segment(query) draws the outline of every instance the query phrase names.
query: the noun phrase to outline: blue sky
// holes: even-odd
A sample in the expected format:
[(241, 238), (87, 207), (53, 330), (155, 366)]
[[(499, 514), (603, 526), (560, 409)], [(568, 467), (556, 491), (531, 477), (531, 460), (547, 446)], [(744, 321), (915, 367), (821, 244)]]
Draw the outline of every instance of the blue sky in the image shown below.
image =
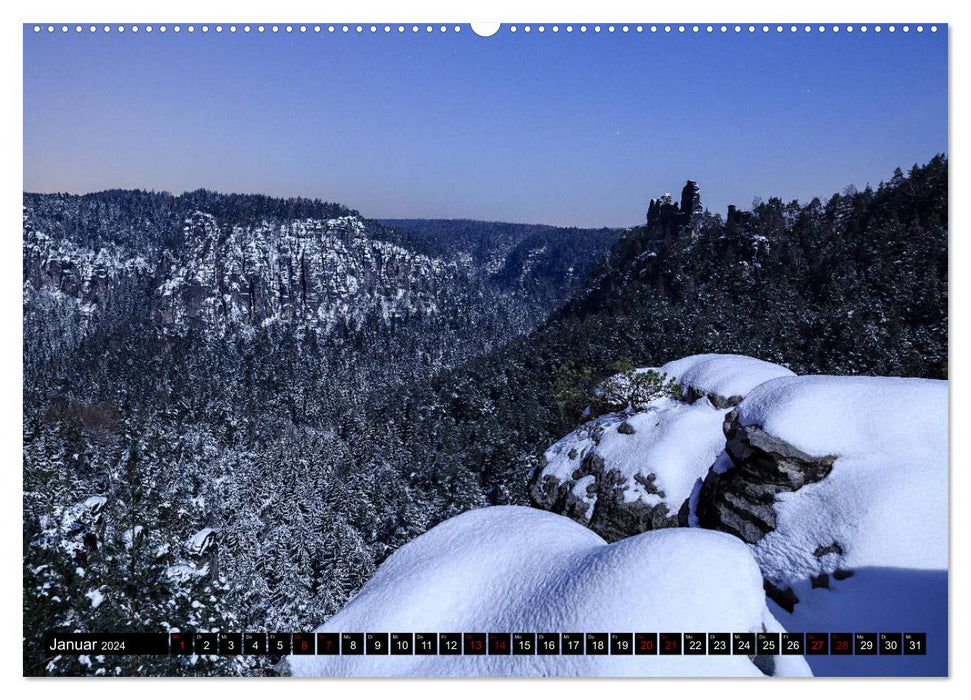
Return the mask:
[(113, 187), (181, 191), (199, 188), (321, 198), (344, 203), (371, 217), (454, 217), (591, 226), (640, 224), (650, 196), (679, 189), (687, 177), (700, 181), (703, 204), (720, 213), (732, 202), (747, 208), (755, 196), (805, 200), (888, 178), (896, 166), (906, 168), (947, 149), (947, 32), (766, 34), (508, 33), (482, 39), (464, 27), (462, 33), (208, 34), (35, 33), (24, 27), (24, 188), (28, 191), (90, 192)]

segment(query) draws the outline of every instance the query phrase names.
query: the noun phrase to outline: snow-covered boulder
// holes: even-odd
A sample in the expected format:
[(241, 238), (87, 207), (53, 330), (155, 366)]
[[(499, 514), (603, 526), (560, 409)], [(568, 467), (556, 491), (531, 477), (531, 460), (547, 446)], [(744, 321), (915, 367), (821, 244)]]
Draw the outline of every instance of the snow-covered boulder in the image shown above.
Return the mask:
[[(549, 448), (544, 455), (544, 465), (534, 475), (529, 489), (534, 505), (576, 519), (611, 541), (649, 530), (687, 524), (687, 500), (696, 482), (704, 476), (725, 445), (722, 425), (729, 408), (761, 382), (793, 374), (789, 369), (753, 358), (737, 355), (706, 354), (683, 358), (657, 368), (638, 369), (634, 374), (652, 371), (682, 386), (680, 398), (662, 397), (633, 402), (639, 409), (604, 415), (584, 425)], [(624, 385), (631, 382), (630, 373), (615, 376), (604, 382), (611, 397), (630, 396)]]
[[(826, 570), (815, 550), (836, 544), (842, 552), (837, 559), (844, 566), (883, 565), (916, 568), (947, 567), (947, 382), (936, 380), (867, 377), (803, 377), (774, 380), (754, 389), (728, 418), (726, 450), (703, 484), (696, 511), (701, 525), (726, 529), (755, 544), (768, 539), (763, 570), (771, 577), (794, 574), (804, 578)], [(756, 514), (752, 529), (734, 528), (730, 513)], [(785, 561), (768, 555), (769, 550), (785, 545)]]
[(668, 398), (653, 401), (644, 411), (632, 415), (610, 414), (591, 421), (554, 444), (544, 455), (545, 465), (535, 476), (530, 489), (533, 502), (542, 508), (568, 516), (588, 526), (611, 541), (649, 530), (678, 525), (678, 514), (696, 481), (704, 475), (725, 444), (721, 429), (725, 411), (717, 410), (706, 398), (690, 404)]
[(795, 376), (792, 371), (782, 366), (747, 356), (732, 354), (700, 354), (673, 361), (661, 366), (657, 371), (677, 381), (684, 389), (686, 401), (691, 402), (705, 396), (716, 408), (726, 408), (736, 405), (754, 388), (767, 381), (778, 378)]
[[(692, 499), (692, 521), (702, 526), (728, 531), (750, 542), (778, 614), (787, 626), (798, 628), (928, 632), (929, 655), (887, 662), (885, 657), (865, 667), (871, 672), (897, 674), (946, 672), (948, 453), (947, 382), (935, 380), (867, 377), (805, 377), (775, 379), (754, 389), (726, 419), (726, 448)], [(849, 672), (848, 661), (835, 657), (812, 658), (816, 672)]]
[[(694, 529), (672, 529), (647, 533), (611, 544), (568, 518), (530, 508), (501, 506), (472, 511), (448, 520), (396, 551), (345, 608), (317, 630), (321, 632), (497, 632), (778, 631), (782, 629), (767, 609), (759, 570), (745, 544), (728, 534)], [(290, 656), (282, 667), (294, 676), (584, 676), (707, 675), (712, 676), (809, 675), (803, 657), (687, 656), (462, 656)]]

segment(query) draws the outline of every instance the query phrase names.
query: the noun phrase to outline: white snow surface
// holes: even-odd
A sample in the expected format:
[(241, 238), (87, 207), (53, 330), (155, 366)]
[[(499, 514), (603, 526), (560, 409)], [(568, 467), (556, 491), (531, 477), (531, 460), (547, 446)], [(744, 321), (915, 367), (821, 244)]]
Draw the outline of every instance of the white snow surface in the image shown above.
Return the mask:
[(907, 378), (859, 376), (795, 376), (764, 383), (751, 392), (738, 407), (740, 424), (762, 426), (764, 430), (810, 454), (820, 456), (826, 454), (846, 455), (868, 453), (924, 453), (928, 448), (947, 456), (947, 381)]
[(104, 506), (107, 500), (107, 498), (103, 496), (91, 496), (84, 501), (85, 507), (92, 511), (100, 511)]
[[(767, 577), (795, 581), (836, 565), (845, 568), (872, 566), (926, 569), (947, 569), (948, 459), (947, 382), (938, 380), (868, 377), (805, 376), (771, 381), (757, 388), (737, 407), (742, 425), (759, 425), (767, 432), (812, 455), (837, 457), (829, 475), (820, 481), (776, 497), (776, 529), (756, 544), (755, 553)], [(843, 549), (843, 555), (812, 556), (816, 547), (836, 543)]]
[[(928, 655), (899, 658), (808, 657), (815, 674), (942, 675), (947, 673), (948, 465), (948, 424), (947, 381), (873, 377), (806, 376), (769, 381), (752, 391), (737, 408), (742, 425), (754, 425), (814, 456), (835, 456), (831, 472), (823, 480), (775, 497), (776, 527), (751, 548), (765, 577), (784, 587), (791, 586), (800, 601), (791, 614), (772, 605), (778, 617), (789, 628), (837, 631), (884, 630), (927, 632)], [(853, 573), (842, 581), (830, 576), (828, 588), (812, 588), (809, 578), (840, 569)], [(814, 556), (815, 549), (836, 544), (843, 551)]]
[[(640, 500), (651, 506), (663, 502), (667, 504), (669, 513), (675, 514), (689, 495), (696, 480), (703, 476), (724, 446), (722, 424), (726, 410), (717, 410), (705, 397), (690, 405), (667, 397), (653, 401), (644, 411), (629, 416), (622, 414), (608, 414), (586, 424), (554, 444), (544, 455), (546, 462), (542, 474), (552, 476), (560, 482), (571, 481), (574, 473), (591, 452), (604, 459), (605, 471), (617, 471), (624, 480), (623, 487), (626, 501)], [(587, 521), (591, 516), (597, 495), (585, 496), (586, 485), (593, 482), (593, 476), (580, 478), (572, 488), (575, 495), (582, 496), (577, 486), (583, 481), (582, 500), (588, 504)], [(656, 475), (654, 486), (664, 493), (664, 497), (648, 492), (635, 476), (645, 478), (651, 474)], [(618, 428), (625, 421), (635, 430), (633, 434), (619, 433)]]
[[(655, 369), (670, 379), (676, 379), (682, 386), (694, 388), (701, 394), (713, 394), (727, 398), (735, 396), (744, 397), (757, 386), (772, 379), (795, 376), (792, 371), (782, 366), (747, 356), (732, 354), (699, 354), (675, 360)], [(652, 368), (645, 368), (638, 371), (645, 371)]]
[[(394, 552), (346, 607), (317, 630), (324, 632), (469, 632), (610, 631), (667, 630), (732, 631), (783, 630), (766, 607), (760, 571), (744, 543), (724, 533), (694, 529), (667, 529), (638, 535), (609, 545), (593, 532), (567, 518), (532, 508), (499, 506), (471, 511), (446, 521)], [(290, 656), (284, 666), (295, 676), (627, 676), (666, 675), (758, 676), (760, 671), (746, 656)], [(803, 657), (774, 657), (776, 675), (809, 675)]]

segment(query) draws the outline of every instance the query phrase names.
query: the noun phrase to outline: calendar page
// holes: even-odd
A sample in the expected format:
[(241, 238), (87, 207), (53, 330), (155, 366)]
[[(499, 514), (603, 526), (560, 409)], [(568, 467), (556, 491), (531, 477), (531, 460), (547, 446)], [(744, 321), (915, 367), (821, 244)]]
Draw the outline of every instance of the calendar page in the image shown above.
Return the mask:
[(645, 6), (626, 21), (423, 22), (327, 22), (323, 5), (298, 22), (106, 22), (77, 5), (72, 21), (23, 24), (22, 363), (24, 676), (561, 677), (948, 676), (948, 23), (657, 22)]

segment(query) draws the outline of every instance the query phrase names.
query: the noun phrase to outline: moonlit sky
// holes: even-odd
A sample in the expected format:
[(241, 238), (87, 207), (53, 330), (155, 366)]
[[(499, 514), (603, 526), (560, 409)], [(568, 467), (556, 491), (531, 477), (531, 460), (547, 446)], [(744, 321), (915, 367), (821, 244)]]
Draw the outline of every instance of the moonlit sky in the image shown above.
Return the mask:
[(341, 202), (372, 218), (465, 218), (587, 226), (640, 224), (650, 198), (664, 192), (678, 193), (687, 178), (699, 180), (703, 204), (722, 214), (730, 202), (748, 207), (755, 196), (806, 200), (889, 178), (896, 166), (905, 169), (947, 150), (947, 32), (845, 33), (624, 33), (507, 32), (482, 39), (463, 26), (461, 33), (269, 33), (74, 33), (24, 31), (24, 191), (81, 193), (113, 188), (139, 188), (179, 192), (195, 189), (314, 197)]

